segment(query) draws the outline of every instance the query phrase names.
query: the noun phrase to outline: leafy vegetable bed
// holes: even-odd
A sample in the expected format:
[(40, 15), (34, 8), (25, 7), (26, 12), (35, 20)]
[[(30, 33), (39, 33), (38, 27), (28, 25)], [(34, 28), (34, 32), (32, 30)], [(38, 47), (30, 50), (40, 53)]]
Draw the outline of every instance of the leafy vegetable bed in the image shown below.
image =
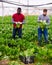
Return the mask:
[(44, 43), (44, 39), (43, 38), (42, 43), (43, 47), (39, 47), (38, 44), (38, 36), (37, 35), (38, 31), (37, 33), (38, 25), (37, 20), (37, 16), (28, 16), (28, 21), (26, 16), (26, 24), (23, 25), (23, 34), (22, 39), (19, 39), (17, 35), (16, 34), (16, 39), (15, 41), (12, 37), (12, 33), (13, 27), (11, 21), (11, 16), (5, 16), (3, 21), (2, 22), (2, 17), (0, 17), (0, 60), (3, 59), (1, 60), (5, 59), (9, 59), (12, 60), (10, 59), (15, 60), (19, 60), (19, 57), (20, 55), (25, 57), (28, 56), (32, 56), (32, 54), (35, 58), (35, 60), (43, 62), (47, 62), (52, 63), (52, 16), (50, 16), (51, 23), (49, 27), (48, 26), (49, 30), (48, 28), (49, 39), (49, 43), (48, 44)]

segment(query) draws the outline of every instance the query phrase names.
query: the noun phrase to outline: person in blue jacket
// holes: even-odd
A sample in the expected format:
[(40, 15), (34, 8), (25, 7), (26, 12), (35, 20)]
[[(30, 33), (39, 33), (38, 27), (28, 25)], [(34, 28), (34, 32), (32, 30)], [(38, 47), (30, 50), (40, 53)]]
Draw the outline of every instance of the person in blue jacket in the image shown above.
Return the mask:
[[(43, 9), (43, 14), (38, 17), (38, 21), (39, 23), (38, 24), (42, 23), (41, 24), (43, 25), (39, 25), (38, 30), (38, 37), (39, 45), (41, 45), (42, 37), (42, 33), (44, 35), (45, 43), (48, 43), (48, 30), (47, 26), (50, 24), (50, 20), (47, 14), (47, 9)], [(44, 23), (44, 28), (43, 26)], [(42, 27), (41, 28), (41, 26), (42, 26)]]

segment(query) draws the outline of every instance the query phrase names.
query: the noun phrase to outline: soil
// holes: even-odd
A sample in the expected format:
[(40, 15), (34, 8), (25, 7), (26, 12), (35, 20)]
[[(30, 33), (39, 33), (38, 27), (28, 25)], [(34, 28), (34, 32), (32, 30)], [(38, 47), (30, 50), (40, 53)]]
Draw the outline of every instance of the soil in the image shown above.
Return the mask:
[[(1, 60), (0, 63), (0, 65), (9, 65), (7, 64), (11, 61), (7, 60)], [(48, 63), (44, 63), (41, 65), (51, 65)], [(23, 64), (26, 65), (36, 65), (32, 63), (33, 64)]]
[(0, 63), (0, 65), (8, 65), (9, 61), (10, 60), (1, 60)]

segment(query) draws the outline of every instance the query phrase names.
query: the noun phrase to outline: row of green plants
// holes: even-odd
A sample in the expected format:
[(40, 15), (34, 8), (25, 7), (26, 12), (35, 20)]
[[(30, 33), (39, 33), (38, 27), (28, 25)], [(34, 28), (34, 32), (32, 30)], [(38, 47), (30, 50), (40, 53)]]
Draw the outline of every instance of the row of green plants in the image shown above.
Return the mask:
[[(52, 63), (52, 45), (50, 44), (48, 45), (47, 45), (43, 47), (39, 47), (35, 45), (34, 47), (34, 45), (28, 46), (28, 49), (25, 50), (25, 48), (15, 47), (10, 47), (3, 45), (0, 46), (0, 59), (11, 59), (12, 60), (19, 59), (19, 57), (20, 55), (25, 57), (30, 56), (34, 56), (35, 58), (36, 59), (40, 61), (46, 61)], [(30, 42), (30, 44), (31, 44), (31, 43)], [(32, 48), (32, 46), (33, 46), (33, 47)], [(31, 48), (29, 48), (29, 47), (30, 47)]]

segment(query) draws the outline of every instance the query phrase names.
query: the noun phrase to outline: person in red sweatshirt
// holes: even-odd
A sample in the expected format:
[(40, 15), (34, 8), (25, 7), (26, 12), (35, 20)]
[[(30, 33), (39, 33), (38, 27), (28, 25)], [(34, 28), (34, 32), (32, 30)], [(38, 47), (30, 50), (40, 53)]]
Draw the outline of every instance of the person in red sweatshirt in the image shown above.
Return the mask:
[(14, 40), (17, 32), (18, 32), (19, 39), (20, 38), (22, 38), (22, 24), (26, 23), (25, 22), (25, 17), (21, 12), (21, 8), (18, 8), (17, 11), (17, 13), (13, 14), (12, 18), (13, 26), (13, 36)]

